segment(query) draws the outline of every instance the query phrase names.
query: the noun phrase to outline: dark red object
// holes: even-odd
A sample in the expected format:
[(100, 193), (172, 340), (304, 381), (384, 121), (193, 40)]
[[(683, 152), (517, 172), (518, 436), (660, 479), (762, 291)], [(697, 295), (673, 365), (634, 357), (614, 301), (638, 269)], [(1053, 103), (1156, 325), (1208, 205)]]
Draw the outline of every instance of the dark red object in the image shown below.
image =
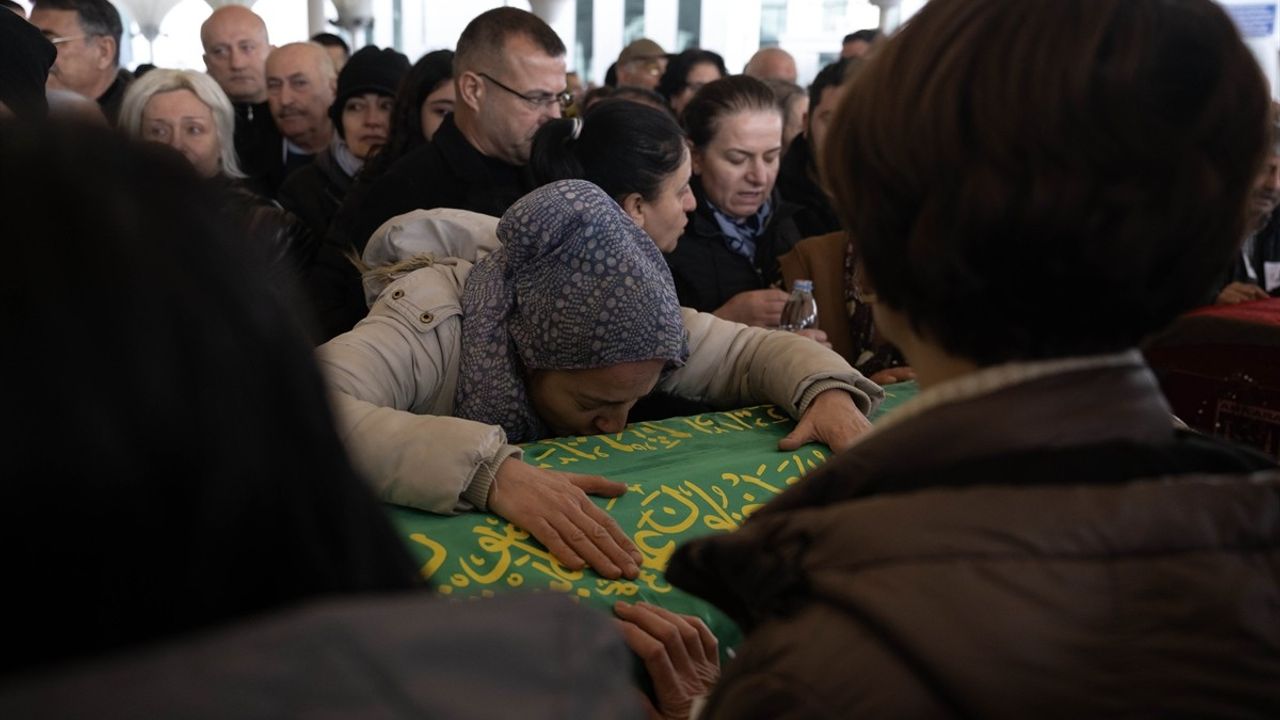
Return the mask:
[(1195, 429), (1254, 447), (1280, 460), (1280, 299), (1269, 299), (1235, 305), (1212, 306), (1196, 310), (1180, 318), (1165, 332), (1153, 339), (1144, 350), (1148, 361), (1157, 374), (1164, 392), (1178, 417)]

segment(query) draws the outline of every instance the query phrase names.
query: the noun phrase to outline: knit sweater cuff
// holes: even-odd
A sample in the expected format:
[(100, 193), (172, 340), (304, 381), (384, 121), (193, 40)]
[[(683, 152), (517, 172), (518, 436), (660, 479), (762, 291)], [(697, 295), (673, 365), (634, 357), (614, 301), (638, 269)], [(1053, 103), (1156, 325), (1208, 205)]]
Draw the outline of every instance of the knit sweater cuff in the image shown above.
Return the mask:
[(509, 458), (513, 458), (517, 461), (521, 461), (523, 451), (518, 447), (510, 445), (504, 445), (491, 459), (480, 464), (467, 488), (463, 492), (462, 499), (468, 502), (478, 510), (483, 511), (488, 511), (488, 502), (495, 480), (496, 473), (501, 464)]
[(837, 389), (846, 391), (853, 397), (856, 406), (865, 414), (870, 406), (870, 399), (859, 389), (841, 380), (831, 378), (816, 381), (803, 392), (797, 405), (798, 415), (802, 417), (813, 400), (822, 393), (828, 390)]

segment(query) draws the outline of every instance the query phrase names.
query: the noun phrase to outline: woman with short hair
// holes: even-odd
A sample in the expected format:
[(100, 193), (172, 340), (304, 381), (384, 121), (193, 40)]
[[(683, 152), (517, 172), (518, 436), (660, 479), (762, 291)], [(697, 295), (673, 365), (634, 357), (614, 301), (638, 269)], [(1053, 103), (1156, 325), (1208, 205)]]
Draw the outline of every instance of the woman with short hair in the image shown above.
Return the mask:
[(185, 70), (157, 69), (134, 81), (127, 92), (121, 108), (119, 127), (136, 138), (168, 145), (183, 154), (202, 177), (240, 179), (246, 177), (240, 168), (234, 145), (235, 114), (230, 101), (216, 82), (207, 74)]
[[(822, 159), (833, 196), (863, 263), (877, 325), (915, 367), (922, 390), (859, 442), (758, 511), (734, 533), (694, 540), (675, 550), (667, 580), (718, 604), (747, 635), (698, 717), (1271, 717), (1280, 703), (1280, 471), (1273, 459), (1177, 428), (1138, 344), (1202, 300), (1243, 235), (1248, 195), (1264, 154), (1269, 93), (1264, 78), (1228, 14), (1211, 0), (932, 0), (877, 52), (843, 97)], [(643, 651), (665, 716), (683, 718), (716, 673), (713, 647), (695, 622), (620, 604), (632, 645)]]
[[(291, 289), (294, 278), (304, 272), (314, 259), (319, 239), (304, 223), (273, 201), (250, 190), (244, 180), (234, 146), (235, 114), (230, 101), (219, 85), (209, 75), (189, 70), (155, 69), (131, 84), (122, 102), (119, 126), (134, 138), (169, 146), (181, 154), (212, 187), (211, 191), (222, 210), (259, 252), (263, 252)], [(304, 323), (310, 322), (305, 311), (298, 309)]]

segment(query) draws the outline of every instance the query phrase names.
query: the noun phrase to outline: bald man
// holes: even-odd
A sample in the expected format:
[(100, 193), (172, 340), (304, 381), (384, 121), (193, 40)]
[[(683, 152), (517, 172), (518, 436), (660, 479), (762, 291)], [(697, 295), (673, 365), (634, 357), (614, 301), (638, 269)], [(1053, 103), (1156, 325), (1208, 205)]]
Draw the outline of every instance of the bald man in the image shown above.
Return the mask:
[(201, 27), (201, 39), (207, 73), (217, 81), (232, 102), (236, 113), (235, 145), (242, 169), (250, 177), (258, 191), (273, 198), (283, 179), (282, 139), (269, 111), (265, 77), (265, 64), (271, 48), (265, 23), (256, 13), (244, 6), (228, 5), (214, 11)]
[(329, 147), (334, 135), (334, 129), (328, 111), (335, 98), (337, 74), (331, 58), (323, 46), (309, 41), (286, 44), (273, 50), (267, 58), (265, 72), (268, 104), (277, 128), (284, 139), (282, 151), (285, 178), (294, 170), (310, 163), (315, 155)]
[(781, 48), (771, 47), (759, 49), (751, 58), (744, 69), (744, 74), (761, 80), (780, 79), (792, 83), (797, 83), (797, 70), (795, 61), (791, 54)]

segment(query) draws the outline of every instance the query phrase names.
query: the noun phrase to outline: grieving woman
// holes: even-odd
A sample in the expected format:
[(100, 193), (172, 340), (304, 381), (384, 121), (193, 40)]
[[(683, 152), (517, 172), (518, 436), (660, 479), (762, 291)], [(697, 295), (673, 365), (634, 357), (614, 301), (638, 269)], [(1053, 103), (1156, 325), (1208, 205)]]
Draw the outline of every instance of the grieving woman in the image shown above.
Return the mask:
[[(757, 512), (735, 533), (695, 540), (676, 550), (667, 579), (716, 603), (743, 627), (747, 638), (712, 691), (700, 718), (897, 717), (1272, 717), (1280, 705), (1280, 473), (1273, 459), (1174, 427), (1167, 403), (1136, 345), (1203, 299), (1243, 238), (1249, 192), (1267, 151), (1267, 83), (1225, 10), (1210, 0), (930, 0), (853, 80), (839, 106), (822, 162), (838, 209), (864, 264), (877, 325), (915, 367), (922, 391), (856, 444)], [(695, 622), (620, 605), (633, 645), (644, 651), (665, 716), (683, 717), (714, 674), (714, 656)]]
[(423, 211), (392, 219), (372, 237), (364, 257), (375, 265), (380, 255), (395, 258), (397, 245), (412, 244), (418, 256), (380, 272), (389, 281), (367, 285), (376, 298), (366, 319), (318, 350), (335, 396), (340, 429), (357, 464), (387, 501), (443, 513), (475, 508), (495, 512), (534, 534), (568, 568), (588, 564), (607, 577), (636, 576), (638, 553), (614, 522), (586, 498), (585, 491), (616, 496), (626, 488), (601, 478), (541, 470), (524, 463), (515, 444), (545, 437), (620, 432), (634, 403), (655, 389), (724, 408), (771, 401), (801, 421), (781, 447), (793, 448), (813, 438), (843, 449), (868, 427), (864, 416), (882, 393), (828, 349), (791, 334), (744, 327), (680, 307), (658, 248), (610, 196), (586, 181), (555, 181), (519, 200), (495, 226), (493, 218), (455, 210)]
[(783, 114), (767, 84), (747, 76), (733, 76), (704, 85), (684, 110), (683, 118), (692, 148), (693, 191), (698, 202), (677, 248), (666, 256), (682, 304), (729, 320), (760, 327), (777, 327), (788, 295), (775, 287), (782, 279), (777, 258), (801, 240), (793, 216), (799, 207), (783, 201), (774, 189), (782, 153)]

